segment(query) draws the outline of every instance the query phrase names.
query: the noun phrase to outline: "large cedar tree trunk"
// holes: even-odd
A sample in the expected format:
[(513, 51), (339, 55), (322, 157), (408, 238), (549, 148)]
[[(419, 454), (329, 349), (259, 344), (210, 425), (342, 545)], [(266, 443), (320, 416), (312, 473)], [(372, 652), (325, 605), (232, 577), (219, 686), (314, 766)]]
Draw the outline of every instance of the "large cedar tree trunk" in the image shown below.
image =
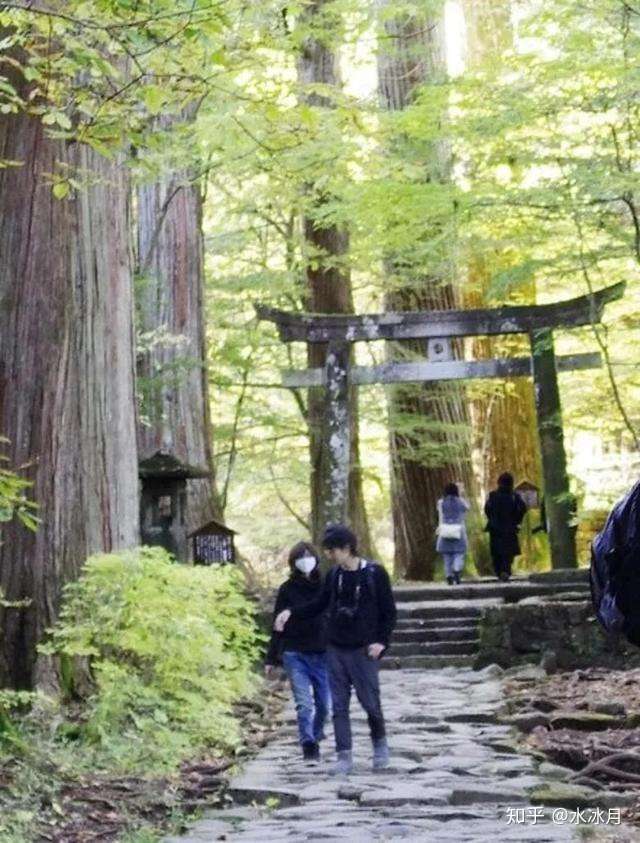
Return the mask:
[[(106, 160), (85, 146), (48, 139), (39, 121), (23, 114), (0, 117), (0, 158), (22, 162), (0, 171), (0, 432), (11, 440), (5, 451), (11, 466), (21, 468), (33, 484), (30, 494), (39, 506), (40, 528), (34, 534), (15, 522), (3, 529), (0, 547), (0, 586), (9, 600), (30, 600), (28, 608), (2, 608), (0, 643), (0, 684), (24, 688), (36, 685), (53, 688), (58, 682), (50, 662), (36, 657), (36, 645), (57, 617), (62, 585), (75, 578), (88, 554), (131, 547), (138, 541), (138, 492), (135, 426), (132, 272), (129, 247), (127, 170), (120, 159)], [(89, 177), (87, 187), (62, 200), (54, 199), (49, 178), (64, 167)]]
[[(497, 477), (503, 471), (511, 471), (517, 479), (526, 479), (539, 485), (541, 481), (540, 462), (537, 445), (536, 414), (532, 379), (514, 378), (506, 381), (493, 380), (486, 394), (472, 403), (472, 414), (476, 444), (481, 456), (481, 484), (483, 495), (495, 485)], [(502, 56), (513, 44), (513, 30), (510, 11), (511, 0), (464, 0), (464, 11), (467, 37), (466, 64), (469, 71), (498, 66)], [(468, 291), (464, 303), (470, 307), (490, 307), (490, 273), (483, 255), (470, 255)], [(510, 338), (494, 339), (486, 337), (473, 341), (473, 355), (478, 359), (500, 356), (529, 356), (531, 347), (527, 338)], [(532, 282), (518, 290), (518, 298), (509, 299), (515, 303), (535, 303), (535, 284)]]
[[(434, 577), (436, 559), (435, 534), (437, 523), (437, 502), (447, 482), (461, 481), (474, 509), (469, 523), (477, 522), (476, 486), (472, 468), (469, 426), (464, 387), (452, 382), (394, 387), (390, 393), (390, 445), (392, 461), (392, 499), (396, 569), (407, 579), (430, 580)], [(411, 103), (414, 92), (420, 84), (442, 78), (445, 71), (442, 16), (418, 11), (387, 17), (391, 4), (384, 0), (378, 4), (385, 16), (384, 41), (379, 48), (378, 68), (380, 97), (383, 107), (392, 111), (404, 109)], [(387, 261), (388, 273), (400, 282), (386, 296), (386, 310), (393, 311), (452, 309), (460, 306), (459, 292), (452, 284), (437, 276), (402, 283), (404, 268), (390, 255)], [(444, 143), (434, 143), (425, 162), (425, 178), (429, 180), (445, 180), (449, 178), (448, 151)], [(391, 349), (391, 353), (418, 352), (424, 356), (424, 344), (405, 342)]]
[(204, 259), (202, 229), (202, 201), (199, 185), (189, 180), (189, 173), (176, 173), (157, 183), (141, 186), (137, 193), (137, 221), (139, 278), (137, 296), (138, 330), (158, 341), (145, 341), (138, 359), (138, 371), (143, 397), (143, 409), (138, 427), (138, 442), (141, 459), (161, 450), (168, 451), (185, 463), (205, 468), (211, 472), (210, 479), (188, 480), (187, 529), (194, 530), (212, 518), (222, 516), (215, 489), (213, 469), (211, 429), (204, 321)]
[[(313, 313), (354, 313), (350, 271), (348, 267), (349, 235), (346, 227), (317, 221), (312, 210), (304, 220), (304, 232), (308, 250), (313, 259), (307, 267), (307, 293), (305, 308)], [(309, 389), (308, 418), (310, 442), (312, 527), (315, 542), (319, 540), (325, 526), (322, 496), (328, 464), (326, 451), (323, 447), (324, 409), (324, 389)], [(303, 98), (312, 106), (330, 108), (332, 104), (330, 99), (313, 92), (305, 92), (306, 86), (321, 83), (338, 89), (341, 83), (337, 56), (324, 39), (311, 35), (303, 41), (298, 61), (298, 80), (303, 89)], [(358, 406), (357, 388), (352, 388), (350, 392), (351, 414), (350, 466), (349, 479), (349, 523), (359, 537), (362, 553), (369, 555), (374, 554), (370, 537), (362, 486), (362, 474), (359, 457)], [(325, 0), (312, 0), (305, 8), (303, 19), (306, 26), (320, 25), (325, 8), (331, 4)], [(308, 361), (310, 367), (324, 367), (327, 346), (309, 344)], [(319, 213), (327, 197), (311, 183), (307, 189), (314, 198)]]

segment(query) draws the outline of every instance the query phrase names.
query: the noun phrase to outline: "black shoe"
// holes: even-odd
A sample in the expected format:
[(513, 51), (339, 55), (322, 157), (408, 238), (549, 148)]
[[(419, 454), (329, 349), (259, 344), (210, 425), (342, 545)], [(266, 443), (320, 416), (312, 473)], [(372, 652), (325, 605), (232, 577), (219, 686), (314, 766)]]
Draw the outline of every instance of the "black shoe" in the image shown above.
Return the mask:
[(319, 761), (320, 757), (319, 746), (317, 742), (313, 741), (306, 741), (302, 743), (303, 757), (304, 761)]
[(453, 577), (454, 581), (455, 584), (458, 585), (461, 583), (460, 573), (456, 572)]
[(450, 576), (449, 575), (446, 579), (447, 582), (450, 586), (454, 584), (454, 578)]

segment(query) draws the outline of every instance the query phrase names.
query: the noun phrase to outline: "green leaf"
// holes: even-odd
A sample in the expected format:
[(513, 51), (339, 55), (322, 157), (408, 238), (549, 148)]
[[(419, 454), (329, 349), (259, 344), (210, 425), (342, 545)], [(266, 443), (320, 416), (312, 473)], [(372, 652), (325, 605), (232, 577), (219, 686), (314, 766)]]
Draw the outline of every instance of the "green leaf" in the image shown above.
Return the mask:
[(68, 181), (58, 181), (53, 185), (52, 190), (54, 196), (58, 199), (62, 199), (68, 196), (70, 192), (70, 185)]
[(63, 112), (59, 112), (55, 114), (56, 123), (64, 129), (70, 130), (72, 127), (72, 123), (68, 116)]
[(142, 98), (145, 105), (150, 114), (155, 115), (159, 113), (164, 107), (166, 100), (166, 96), (164, 90), (157, 85), (146, 85), (141, 91)]

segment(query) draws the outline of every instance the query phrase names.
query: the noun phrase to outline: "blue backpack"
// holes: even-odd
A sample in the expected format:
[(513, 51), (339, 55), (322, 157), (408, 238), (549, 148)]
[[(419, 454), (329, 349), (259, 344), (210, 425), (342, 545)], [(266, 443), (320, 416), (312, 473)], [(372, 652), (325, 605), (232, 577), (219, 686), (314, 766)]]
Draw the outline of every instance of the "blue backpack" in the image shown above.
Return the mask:
[(598, 620), (608, 632), (621, 633), (632, 643), (640, 646), (640, 480), (612, 509), (602, 530), (592, 542), (590, 578), (592, 600)]

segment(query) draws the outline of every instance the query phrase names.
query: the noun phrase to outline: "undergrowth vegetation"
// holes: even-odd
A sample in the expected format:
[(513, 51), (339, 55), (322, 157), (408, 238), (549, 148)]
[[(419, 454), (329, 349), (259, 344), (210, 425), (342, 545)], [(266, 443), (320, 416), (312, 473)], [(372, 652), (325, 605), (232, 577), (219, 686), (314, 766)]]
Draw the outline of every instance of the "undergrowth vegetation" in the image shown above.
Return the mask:
[(60, 700), (29, 693), (3, 692), (0, 705), (0, 840), (27, 840), (32, 823), (56, 812), (57, 793), (64, 784), (87, 775), (170, 775), (183, 760), (205, 752), (215, 755), (233, 755), (240, 742), (239, 723), (232, 706), (257, 691), (259, 679), (252, 669), (260, 643), (251, 603), (244, 594), (242, 577), (233, 567), (193, 567), (175, 564), (162, 548), (140, 548), (132, 551), (90, 557), (79, 580), (66, 586), (60, 620), (41, 649), (41, 657), (54, 659), (59, 664), (63, 691)]

